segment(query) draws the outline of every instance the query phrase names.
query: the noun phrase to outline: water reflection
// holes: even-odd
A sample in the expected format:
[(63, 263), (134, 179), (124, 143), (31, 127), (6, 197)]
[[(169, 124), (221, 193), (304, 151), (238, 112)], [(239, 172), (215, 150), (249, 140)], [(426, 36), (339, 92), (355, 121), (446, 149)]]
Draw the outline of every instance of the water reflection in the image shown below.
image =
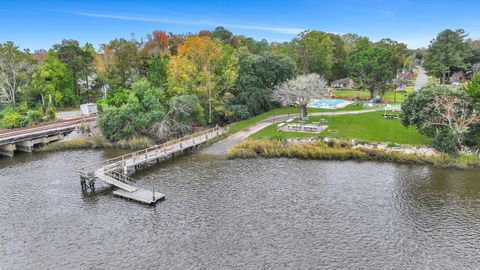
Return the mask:
[(479, 267), (480, 223), (479, 207), (480, 193), (479, 172), (436, 169), (424, 166), (413, 166), (368, 162), (332, 162), (282, 159), (224, 160), (201, 155), (182, 157), (137, 173), (134, 177), (147, 184), (153, 178), (159, 191), (166, 194), (166, 200), (152, 208), (113, 197), (111, 188), (98, 188), (96, 196), (85, 196), (81, 192), (76, 171), (82, 164), (96, 162), (119, 154), (117, 152), (87, 151), (68, 151), (64, 152), (19, 155), (13, 159), (0, 159), (0, 269), (124, 269), (137, 268), (198, 269), (260, 269), (266, 268), (295, 269), (475, 269)]

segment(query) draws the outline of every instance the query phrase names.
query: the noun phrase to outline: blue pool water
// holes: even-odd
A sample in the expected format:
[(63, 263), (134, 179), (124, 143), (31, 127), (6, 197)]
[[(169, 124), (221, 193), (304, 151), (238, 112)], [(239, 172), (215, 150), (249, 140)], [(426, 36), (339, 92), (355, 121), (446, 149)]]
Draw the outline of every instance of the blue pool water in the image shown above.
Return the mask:
[(317, 107), (339, 107), (337, 106), (342, 105), (347, 102), (342, 100), (328, 99), (322, 99), (324, 100), (319, 100), (313, 103), (312, 106)]

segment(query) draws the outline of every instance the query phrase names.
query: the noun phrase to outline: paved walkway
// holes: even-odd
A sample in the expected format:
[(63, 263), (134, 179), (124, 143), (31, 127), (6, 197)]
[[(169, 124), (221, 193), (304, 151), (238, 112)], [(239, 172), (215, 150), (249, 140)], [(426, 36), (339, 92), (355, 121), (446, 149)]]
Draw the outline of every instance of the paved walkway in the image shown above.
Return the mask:
[[(253, 134), (270, 125), (274, 123), (284, 122), (290, 118), (297, 118), (297, 115), (277, 115), (261, 121), (249, 127), (239, 131), (232, 135), (208, 147), (201, 151), (201, 153), (211, 155), (221, 156), (225, 156), (227, 152), (230, 147)], [(377, 111), (380, 110), (357, 110), (355, 111), (323, 112), (309, 113), (309, 116), (328, 116), (332, 115), (359, 114)], [(400, 110), (400, 105), (394, 105), (394, 110)]]
[(419, 90), (423, 87), (427, 85), (428, 81), (428, 78), (426, 74), (424, 69), (420, 68), (416, 80), (414, 87), (414, 91), (418, 91)]
[(55, 114), (57, 119), (64, 120), (72, 119), (77, 118), (81, 118), (82, 116), (82, 114), (80, 110), (75, 110), (71, 111), (64, 111), (56, 112)]

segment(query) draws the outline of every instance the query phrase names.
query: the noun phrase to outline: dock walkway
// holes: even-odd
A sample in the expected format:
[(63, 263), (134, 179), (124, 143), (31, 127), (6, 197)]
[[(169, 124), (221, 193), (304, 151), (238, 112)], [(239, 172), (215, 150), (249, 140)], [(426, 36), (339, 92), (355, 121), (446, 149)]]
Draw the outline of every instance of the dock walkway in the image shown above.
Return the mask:
[(194, 149), (194, 148), (228, 132), (228, 129), (217, 127), (199, 132), (155, 146), (90, 165), (79, 170), (81, 181), (82, 189), (86, 189), (88, 185), (93, 191), (94, 187), (94, 181), (98, 179), (118, 188), (113, 194), (122, 197), (142, 203), (151, 204), (163, 199), (165, 195), (154, 191), (138, 187), (136, 180), (128, 175), (152, 163), (158, 163), (176, 155)]

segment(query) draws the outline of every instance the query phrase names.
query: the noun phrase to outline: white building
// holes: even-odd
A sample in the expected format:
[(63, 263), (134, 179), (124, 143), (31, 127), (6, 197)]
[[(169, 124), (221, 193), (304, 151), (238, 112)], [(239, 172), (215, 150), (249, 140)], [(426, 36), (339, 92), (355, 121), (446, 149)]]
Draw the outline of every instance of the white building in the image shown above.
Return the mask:
[(80, 109), (82, 113), (83, 116), (87, 116), (92, 115), (97, 113), (97, 109), (96, 104), (92, 103), (85, 103), (87, 104), (82, 104), (80, 105)]

